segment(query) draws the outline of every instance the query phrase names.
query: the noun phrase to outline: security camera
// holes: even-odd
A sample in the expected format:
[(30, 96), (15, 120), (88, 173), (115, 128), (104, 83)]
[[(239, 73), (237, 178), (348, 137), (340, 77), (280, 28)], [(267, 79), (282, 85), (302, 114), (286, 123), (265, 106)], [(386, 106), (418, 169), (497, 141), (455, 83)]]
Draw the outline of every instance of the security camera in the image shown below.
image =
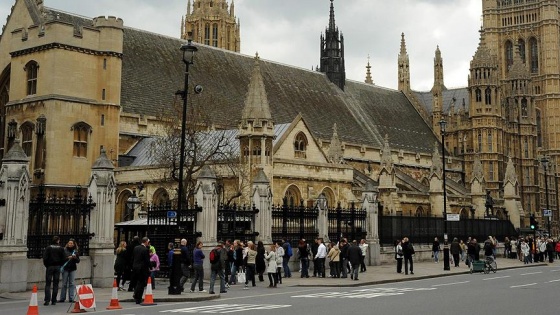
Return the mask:
[(194, 92), (197, 94), (199, 94), (203, 92), (203, 86), (199, 85), (196, 85), (194, 88)]

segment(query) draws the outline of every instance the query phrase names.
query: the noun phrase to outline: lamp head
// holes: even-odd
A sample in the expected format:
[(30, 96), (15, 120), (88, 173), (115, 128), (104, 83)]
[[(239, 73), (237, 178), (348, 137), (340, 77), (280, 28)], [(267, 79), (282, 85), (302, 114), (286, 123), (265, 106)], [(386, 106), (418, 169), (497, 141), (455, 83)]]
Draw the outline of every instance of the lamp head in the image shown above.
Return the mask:
[(192, 64), (195, 52), (199, 49), (198, 48), (192, 44), (192, 40), (190, 37), (191, 32), (189, 32), (189, 38), (186, 44), (183, 44), (180, 49), (183, 53), (183, 62), (187, 64)]
[(440, 126), (440, 129), (442, 133), (445, 133), (446, 127), (447, 122), (443, 119), (442, 118), (439, 122)]

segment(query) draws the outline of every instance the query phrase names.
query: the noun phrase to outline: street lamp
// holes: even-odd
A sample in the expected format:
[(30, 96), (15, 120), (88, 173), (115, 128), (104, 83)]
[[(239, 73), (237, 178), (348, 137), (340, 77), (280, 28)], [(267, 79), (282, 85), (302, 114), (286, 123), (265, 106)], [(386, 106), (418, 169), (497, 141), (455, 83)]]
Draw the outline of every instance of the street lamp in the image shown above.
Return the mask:
[[(548, 187), (547, 172), (548, 172), (547, 168), (549, 160), (547, 156), (543, 156), (541, 160), (541, 162), (543, 165), (544, 172), (545, 186), (546, 206), (547, 212), (550, 213), (549, 200)], [(551, 235), (551, 217), (547, 215), (547, 226), (549, 238)]]
[(127, 211), (125, 217), (125, 221), (129, 219), (134, 219), (134, 215), (135, 211), (141, 203), (141, 201), (136, 194), (136, 189), (133, 189), (132, 194), (126, 201), (126, 207)]
[(449, 259), (450, 259), (449, 252), (449, 248), (447, 230), (447, 222), (446, 199), (446, 172), (445, 147), (444, 142), (445, 144), (445, 135), (446, 131), (445, 129), (446, 125), (446, 121), (443, 119), (439, 120), (441, 135), (442, 140), (441, 143), (443, 166), (443, 205), (444, 229), (444, 270), (450, 270), (450, 266)]
[[(180, 213), (183, 209), (183, 197), (184, 199), (183, 176), (184, 172), (183, 171), (185, 160), (185, 148), (186, 126), (187, 104), (188, 89), (189, 77), (189, 67), (193, 62), (195, 52), (199, 49), (192, 44), (192, 41), (189, 37), (187, 44), (183, 44), (180, 48), (183, 54), (182, 60), (185, 64), (186, 70), (185, 68), (184, 90), (181, 92), (183, 100), (181, 128), (180, 153), (179, 170), (179, 174), (178, 197), (177, 208)], [(190, 38), (190, 31), (189, 36)]]

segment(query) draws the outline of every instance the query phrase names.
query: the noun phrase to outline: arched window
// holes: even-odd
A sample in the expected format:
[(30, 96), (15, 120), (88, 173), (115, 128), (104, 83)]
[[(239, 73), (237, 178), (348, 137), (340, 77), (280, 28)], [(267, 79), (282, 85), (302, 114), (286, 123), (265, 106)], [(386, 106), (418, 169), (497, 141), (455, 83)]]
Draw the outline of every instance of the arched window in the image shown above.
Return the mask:
[(218, 47), (218, 24), (216, 23), (215, 22), (212, 26), (212, 46), (217, 47)]
[(163, 188), (158, 188), (154, 194), (152, 199), (152, 203), (155, 205), (164, 205), (168, 203), (170, 201), (168, 192)]
[(505, 56), (507, 69), (509, 70), (509, 68), (513, 63), (513, 46), (512, 42), (508, 40), (505, 44)]
[(526, 59), (525, 46), (525, 41), (523, 39), (519, 39), (518, 42), (518, 44), (519, 54), (523, 63), (525, 63)]
[(486, 105), (490, 105), (492, 104), (491, 95), (491, 90), (488, 86), (488, 88), (486, 88), (485, 93), (485, 103)]
[(415, 215), (417, 217), (424, 217), (426, 214), (423, 208), (422, 207), (418, 207), (416, 210)]
[(537, 73), (538, 71), (539, 66), (538, 57), (538, 46), (536, 38), (532, 37), (529, 41), (530, 51), (530, 60), (531, 66), (530, 68), (532, 73)]
[(482, 101), (481, 92), (481, 91), (478, 87), (475, 91), (475, 96), (476, 102), (480, 102)]
[(265, 154), (266, 164), (271, 164), (272, 160), (271, 159), (271, 148), (268, 144), (265, 148)]
[(88, 138), (91, 131), (91, 127), (87, 124), (83, 122), (81, 122), (74, 125), (72, 129), (74, 133), (73, 152), (73, 157), (87, 157), (88, 142)]
[(477, 138), (478, 142), (478, 153), (482, 152), (482, 132), (480, 131), (479, 130)]
[(491, 152), (493, 151), (493, 143), (492, 132), (490, 129), (487, 134), (487, 141), (488, 151)]
[(259, 145), (255, 145), (253, 146), (252, 155), (252, 159), (253, 163), (258, 163), (260, 162), (261, 154), (261, 148)]
[(21, 144), (24, 151), (27, 157), (31, 157), (32, 153), (33, 143), (33, 132), (34, 126), (31, 122), (27, 122), (23, 124), (22, 123), (21, 130), (22, 140)]
[(35, 95), (37, 92), (37, 85), (38, 67), (39, 69), (38, 63), (34, 61), (31, 61), (26, 64), (25, 69), (25, 70), (27, 74), (27, 95)]
[(307, 137), (301, 132), (296, 135), (294, 142), (294, 146), (295, 158), (306, 158)]
[(523, 98), (521, 102), (521, 113), (522, 117), (527, 117), (528, 115), (528, 108), (527, 99), (525, 98)]
[(205, 24), (204, 43), (206, 45), (210, 45), (210, 24), (208, 23)]
[(301, 195), (300, 191), (298, 187), (294, 185), (290, 185), (286, 191), (285, 196), (287, 204), (287, 205), (291, 207), (300, 205)]
[(488, 168), (489, 172), (488, 175), (489, 173), (489, 180), (492, 181), (494, 180), (494, 165), (493, 161), (490, 161), (489, 164)]

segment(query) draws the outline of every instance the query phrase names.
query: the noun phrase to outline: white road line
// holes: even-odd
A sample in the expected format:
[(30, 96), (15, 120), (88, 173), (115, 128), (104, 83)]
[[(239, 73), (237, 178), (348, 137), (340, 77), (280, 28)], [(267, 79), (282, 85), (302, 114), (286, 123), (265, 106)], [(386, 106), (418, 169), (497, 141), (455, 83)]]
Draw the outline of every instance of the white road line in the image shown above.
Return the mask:
[(539, 274), (543, 272), (541, 270), (540, 272), (536, 272), (528, 273), (520, 274), (520, 276), (531, 275), (535, 274)]
[(490, 280), (499, 279), (512, 277), (510, 276), (497, 276), (499, 277), (495, 277), (482, 279), (483, 281)]
[(523, 287), (536, 285), (538, 283), (529, 283), (531, 284), (518, 285), (514, 286), (510, 286), (510, 288), (514, 288)]
[(551, 272), (556, 272), (560, 271), (560, 269), (554, 269), (556, 270), (551, 270)]
[(460, 282), (448, 283), (442, 284), (438, 284), (432, 285), (432, 287), (445, 286), (450, 285), (461, 284), (465, 283), (469, 283), (471, 281), (464, 281)]
[(556, 280), (552, 280), (546, 282), (548, 283), (557, 282), (560, 282), (560, 279)]

